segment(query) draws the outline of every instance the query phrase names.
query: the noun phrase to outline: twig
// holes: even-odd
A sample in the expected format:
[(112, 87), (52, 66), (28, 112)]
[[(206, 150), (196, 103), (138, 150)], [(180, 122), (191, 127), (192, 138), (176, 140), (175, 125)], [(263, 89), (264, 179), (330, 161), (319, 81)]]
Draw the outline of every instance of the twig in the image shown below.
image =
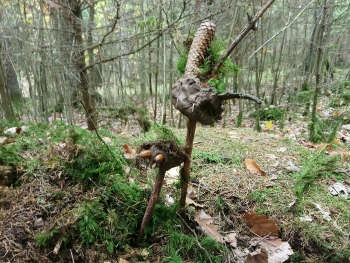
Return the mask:
[(75, 263), (73, 253), (72, 255), (72, 250), (70, 248), (71, 259), (72, 257), (72, 263)]
[(266, 41), (256, 50), (248, 57), (248, 61), (249, 60), (255, 55), (265, 46), (281, 33), (290, 27), (304, 12), (314, 1), (315, 0), (311, 0), (295, 17), (291, 22), (288, 21), (286, 25), (279, 31), (275, 34), (269, 39)]
[(240, 99), (246, 99), (251, 100), (259, 104), (262, 104), (263, 101), (255, 96), (249, 94), (245, 94), (235, 93), (225, 92), (227, 93), (219, 94), (218, 97), (224, 100), (233, 99), (235, 98)]
[(251, 30), (255, 29), (255, 25), (257, 21), (273, 3), (276, 0), (269, 0), (254, 17), (250, 19), (250, 20), (243, 30), (240, 33), (231, 44), (225, 54), (221, 57), (219, 61), (215, 66), (209, 76), (209, 78), (211, 78), (215, 76), (220, 68), (228, 57), (237, 46), (246, 36), (249, 32)]
[(158, 200), (162, 185), (165, 175), (165, 170), (159, 168), (158, 175), (157, 175), (155, 184), (153, 192), (148, 202), (148, 204), (142, 221), (139, 234), (137, 241), (140, 242), (143, 236), (145, 227), (147, 226), (152, 217), (152, 214), (155, 206), (158, 201)]
[(192, 232), (195, 237), (197, 244), (200, 249), (204, 251), (209, 261), (212, 263), (212, 261), (208, 252), (206, 249), (202, 247), (198, 239), (198, 237), (196, 233), (187, 223), (177, 211), (176, 213), (187, 228)]

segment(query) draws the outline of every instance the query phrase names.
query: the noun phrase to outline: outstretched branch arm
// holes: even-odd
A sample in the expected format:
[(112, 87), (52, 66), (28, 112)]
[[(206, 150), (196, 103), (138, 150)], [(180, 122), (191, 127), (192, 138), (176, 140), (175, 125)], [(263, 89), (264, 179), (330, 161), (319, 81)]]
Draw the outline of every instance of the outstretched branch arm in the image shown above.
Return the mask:
[(226, 92), (222, 94), (220, 94), (217, 96), (223, 100), (234, 99), (236, 98), (239, 99), (246, 99), (251, 100), (259, 104), (262, 104), (263, 101), (257, 97), (249, 94), (234, 93)]
[(245, 27), (240, 33), (234, 40), (229, 47), (226, 52), (220, 59), (218, 63), (215, 66), (210, 75), (210, 77), (215, 77), (220, 68), (228, 57), (236, 47), (246, 36), (249, 32), (251, 30), (255, 29), (255, 25), (257, 21), (273, 3), (276, 0), (269, 0), (261, 9), (248, 23)]

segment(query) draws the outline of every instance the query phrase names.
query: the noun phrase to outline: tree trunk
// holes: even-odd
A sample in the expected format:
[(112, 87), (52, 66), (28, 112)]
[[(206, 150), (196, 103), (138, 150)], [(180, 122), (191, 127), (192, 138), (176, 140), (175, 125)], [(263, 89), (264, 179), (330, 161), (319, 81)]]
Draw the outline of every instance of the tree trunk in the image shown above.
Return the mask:
[(7, 91), (6, 83), (7, 83), (5, 71), (3, 62), (2, 57), (2, 44), (0, 41), (0, 87), (1, 103), (3, 111), (4, 111), (5, 117), (8, 121), (13, 121), (15, 118), (14, 112), (12, 106), (10, 97)]
[(322, 58), (324, 41), (325, 21), (327, 9), (326, 4), (327, 6), (327, 0), (324, 0), (321, 17), (320, 20), (320, 27), (318, 36), (317, 47), (316, 63), (315, 68), (315, 88), (312, 107), (312, 117), (310, 129), (310, 139), (312, 142), (316, 142), (315, 133), (317, 118), (316, 114), (317, 112), (317, 106), (318, 98), (320, 90), (320, 67)]
[(72, 7), (72, 12), (74, 16), (73, 21), (74, 36), (76, 45), (76, 49), (74, 53), (74, 57), (73, 60), (76, 66), (79, 70), (80, 89), (82, 93), (82, 101), (86, 110), (85, 116), (86, 116), (87, 125), (89, 130), (93, 130), (97, 128), (97, 120), (96, 111), (92, 102), (92, 98), (89, 92), (89, 87), (88, 78), (85, 61), (85, 53), (83, 49), (83, 44), (82, 27), (81, 23), (82, 19), (82, 11), (80, 1), (74, 0), (72, 4), (73, 8)]

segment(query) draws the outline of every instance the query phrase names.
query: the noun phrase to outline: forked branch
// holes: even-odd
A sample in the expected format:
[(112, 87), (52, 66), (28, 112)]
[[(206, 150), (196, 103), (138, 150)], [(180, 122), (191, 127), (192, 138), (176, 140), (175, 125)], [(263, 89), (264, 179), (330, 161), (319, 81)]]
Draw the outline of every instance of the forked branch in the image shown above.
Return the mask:
[(248, 23), (245, 27), (240, 33), (234, 40), (229, 47), (226, 52), (220, 59), (213, 69), (211, 73), (209, 78), (211, 78), (215, 77), (221, 67), (230, 54), (231, 54), (238, 44), (246, 37), (249, 32), (250, 31), (255, 29), (255, 25), (258, 20), (265, 12), (274, 2), (276, 0), (269, 0), (253, 18), (248, 21)]

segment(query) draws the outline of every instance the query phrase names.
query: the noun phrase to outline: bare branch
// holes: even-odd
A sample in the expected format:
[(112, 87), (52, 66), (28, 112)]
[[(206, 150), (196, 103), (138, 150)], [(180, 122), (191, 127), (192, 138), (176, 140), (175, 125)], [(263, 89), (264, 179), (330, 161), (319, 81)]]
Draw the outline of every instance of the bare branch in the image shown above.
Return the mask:
[(262, 104), (263, 101), (257, 97), (249, 94), (234, 93), (226, 92), (227, 93), (219, 94), (218, 97), (224, 100), (233, 99), (237, 98), (238, 99), (246, 99), (251, 100), (259, 104)]
[(246, 26), (231, 44), (226, 52), (220, 59), (218, 63), (216, 64), (209, 77), (210, 78), (214, 77), (217, 73), (220, 68), (228, 57), (237, 46), (246, 36), (249, 32), (255, 28), (255, 25), (257, 21), (265, 12), (274, 2), (276, 0), (269, 0), (261, 9), (249, 22)]
[(248, 59), (249, 60), (255, 55), (265, 46), (281, 33), (283, 32), (291, 26), (304, 12), (314, 1), (315, 0), (311, 0), (295, 17), (291, 22), (288, 21), (286, 25), (279, 31), (275, 34), (269, 39), (262, 44), (258, 49), (254, 51), (254, 53), (249, 56)]

